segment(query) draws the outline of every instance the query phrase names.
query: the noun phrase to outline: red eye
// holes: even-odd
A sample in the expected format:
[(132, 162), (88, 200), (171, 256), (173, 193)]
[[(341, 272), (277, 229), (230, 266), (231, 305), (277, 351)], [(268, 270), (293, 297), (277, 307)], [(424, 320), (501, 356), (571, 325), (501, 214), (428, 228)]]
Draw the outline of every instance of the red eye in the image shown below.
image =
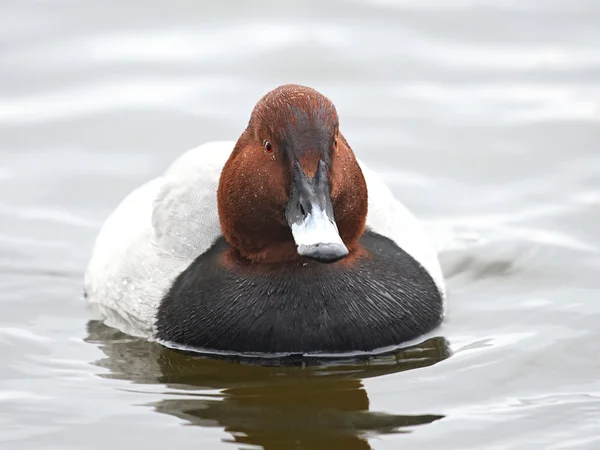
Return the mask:
[(268, 141), (265, 141), (264, 148), (264, 152), (268, 154), (273, 153), (273, 148), (272, 144)]

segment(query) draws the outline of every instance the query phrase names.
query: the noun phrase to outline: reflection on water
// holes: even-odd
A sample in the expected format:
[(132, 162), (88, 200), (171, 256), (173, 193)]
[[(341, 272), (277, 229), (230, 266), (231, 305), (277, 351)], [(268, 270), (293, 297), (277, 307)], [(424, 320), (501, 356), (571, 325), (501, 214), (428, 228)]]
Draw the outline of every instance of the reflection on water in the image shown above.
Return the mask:
[(110, 371), (100, 376), (131, 381), (137, 384), (164, 384), (169, 390), (170, 398), (149, 405), (158, 412), (178, 417), (191, 425), (222, 427), (231, 434), (233, 442), (263, 446), (267, 449), (282, 448), (293, 444), (297, 448), (326, 449), (370, 449), (366, 437), (372, 434), (398, 433), (408, 431), (408, 427), (426, 424), (444, 418), (439, 414), (409, 415), (386, 414), (370, 410), (368, 396), (361, 380), (431, 365), (447, 358), (450, 353), (448, 343), (444, 338), (437, 337), (399, 351), (391, 355), (340, 364), (324, 363), (304, 367), (268, 366), (210, 359), (191, 355), (165, 348), (156, 344), (127, 336), (96, 321), (88, 323), (88, 342), (97, 344), (106, 357), (93, 363)]

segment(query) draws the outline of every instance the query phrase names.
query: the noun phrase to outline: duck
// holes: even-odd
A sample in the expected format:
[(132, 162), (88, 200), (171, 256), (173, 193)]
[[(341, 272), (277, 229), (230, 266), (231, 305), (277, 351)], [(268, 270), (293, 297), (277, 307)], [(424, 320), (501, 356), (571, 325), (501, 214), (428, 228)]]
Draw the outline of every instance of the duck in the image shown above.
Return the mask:
[(356, 156), (340, 130), (338, 112), (330, 99), (311, 87), (287, 83), (268, 92), (254, 106), (247, 126), (236, 141), (207, 142), (180, 155), (161, 176), (154, 178), (128, 194), (104, 222), (97, 237), (84, 278), (84, 295), (94, 311), (105, 324), (133, 336), (142, 337), (163, 345), (206, 352), (257, 355), (300, 354), (344, 354), (394, 348), (436, 329), (444, 319), (446, 291), (437, 251), (421, 222), (394, 195), (382, 179)]

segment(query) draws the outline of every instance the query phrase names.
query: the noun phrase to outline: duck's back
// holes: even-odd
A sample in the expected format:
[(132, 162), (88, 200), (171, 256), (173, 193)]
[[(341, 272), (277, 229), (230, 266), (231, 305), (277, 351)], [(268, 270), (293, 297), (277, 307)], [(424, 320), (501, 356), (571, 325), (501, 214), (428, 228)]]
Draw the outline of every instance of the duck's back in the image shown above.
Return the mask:
[(130, 334), (148, 337), (152, 335), (156, 311), (161, 300), (175, 278), (199, 255), (206, 251), (221, 233), (218, 217), (216, 193), (221, 170), (233, 147), (234, 142), (211, 142), (190, 150), (179, 157), (163, 175), (143, 185), (129, 194), (111, 214), (103, 225), (94, 247), (93, 254), (85, 275), (85, 292), (89, 302), (110, 325)]

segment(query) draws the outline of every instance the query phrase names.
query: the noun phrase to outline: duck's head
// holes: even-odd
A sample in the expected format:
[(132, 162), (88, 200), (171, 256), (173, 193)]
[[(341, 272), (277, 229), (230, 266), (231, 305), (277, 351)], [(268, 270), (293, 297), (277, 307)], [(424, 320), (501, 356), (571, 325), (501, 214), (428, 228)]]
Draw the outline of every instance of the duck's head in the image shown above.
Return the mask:
[(250, 261), (275, 263), (286, 262), (308, 258), (321, 262), (334, 262), (344, 258), (355, 250), (364, 231), (367, 212), (367, 188), (363, 175), (352, 151), (339, 129), (338, 115), (332, 102), (314, 89), (296, 85), (283, 85), (266, 94), (254, 108), (248, 126), (240, 137), (221, 174), (218, 192), (218, 207), (221, 226), (224, 237), (241, 256)]

